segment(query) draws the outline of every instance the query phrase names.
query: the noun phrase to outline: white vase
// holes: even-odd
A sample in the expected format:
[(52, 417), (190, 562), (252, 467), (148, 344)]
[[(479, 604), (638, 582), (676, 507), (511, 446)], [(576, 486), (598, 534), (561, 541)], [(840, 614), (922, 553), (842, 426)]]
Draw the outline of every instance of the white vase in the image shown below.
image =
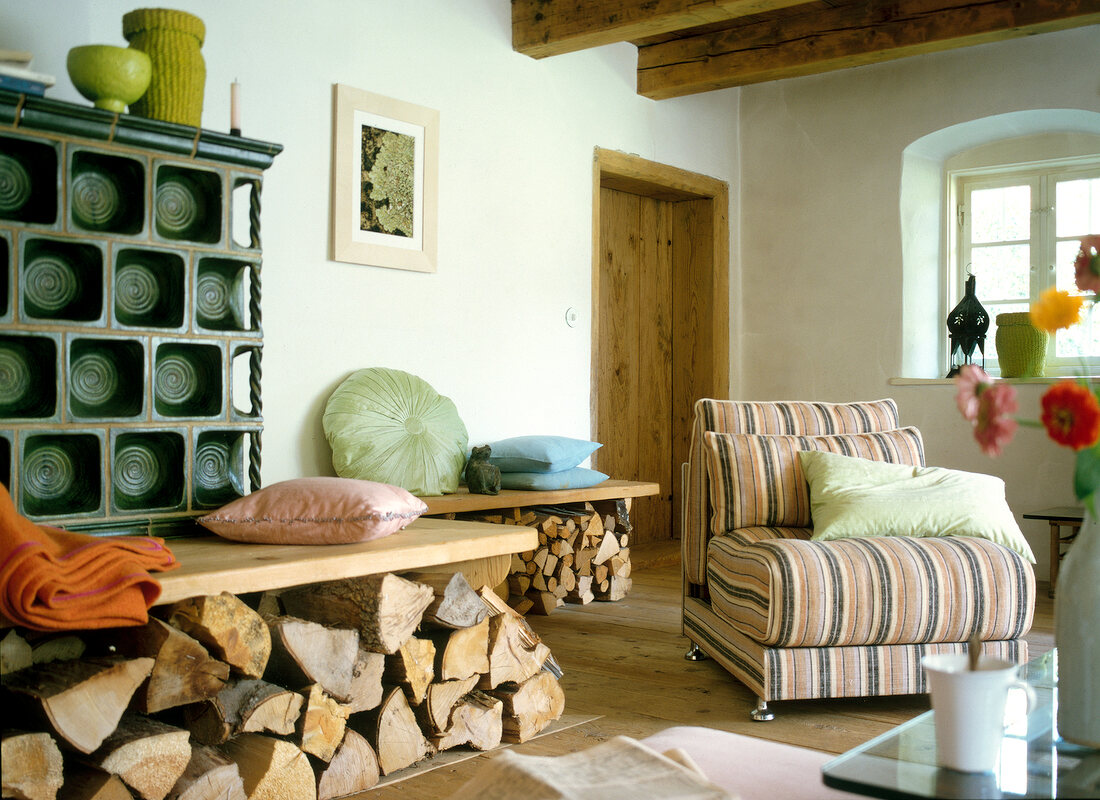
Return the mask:
[(1100, 525), (1087, 511), (1083, 523), (1061, 564), (1056, 585), (1055, 614), (1055, 643), (1058, 649), (1058, 732), (1063, 738), (1073, 743), (1100, 749)]

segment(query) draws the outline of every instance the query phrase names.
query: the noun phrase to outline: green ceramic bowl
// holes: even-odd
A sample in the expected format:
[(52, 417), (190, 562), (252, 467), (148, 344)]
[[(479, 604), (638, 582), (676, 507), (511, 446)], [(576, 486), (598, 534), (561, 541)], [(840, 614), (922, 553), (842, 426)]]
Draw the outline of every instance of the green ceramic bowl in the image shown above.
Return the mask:
[(125, 112), (127, 106), (142, 97), (149, 85), (152, 71), (151, 62), (147, 54), (138, 50), (110, 45), (86, 45), (72, 48), (67, 56), (67, 70), (74, 85), (83, 96), (94, 103), (95, 107), (119, 113)]

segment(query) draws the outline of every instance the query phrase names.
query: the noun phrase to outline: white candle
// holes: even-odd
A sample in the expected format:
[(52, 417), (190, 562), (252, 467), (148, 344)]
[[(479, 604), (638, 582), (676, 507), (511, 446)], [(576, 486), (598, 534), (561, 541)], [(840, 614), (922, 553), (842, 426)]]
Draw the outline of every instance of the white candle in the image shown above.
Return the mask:
[(240, 118), (240, 86), (239, 82), (235, 80), (231, 85), (231, 119), (230, 126), (231, 130), (240, 131), (241, 127)]

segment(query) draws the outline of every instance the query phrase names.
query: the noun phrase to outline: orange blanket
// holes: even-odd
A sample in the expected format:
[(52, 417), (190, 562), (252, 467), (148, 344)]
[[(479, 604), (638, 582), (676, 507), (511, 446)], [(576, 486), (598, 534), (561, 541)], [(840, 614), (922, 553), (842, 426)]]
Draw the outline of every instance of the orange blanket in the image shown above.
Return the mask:
[(7, 488), (0, 484), (0, 612), (15, 624), (39, 630), (91, 629), (144, 624), (148, 619), (147, 610), (160, 595), (160, 584), (149, 575), (149, 571), (164, 571), (177, 567), (178, 563), (161, 539), (153, 537), (95, 537), (37, 525), (17, 513)]

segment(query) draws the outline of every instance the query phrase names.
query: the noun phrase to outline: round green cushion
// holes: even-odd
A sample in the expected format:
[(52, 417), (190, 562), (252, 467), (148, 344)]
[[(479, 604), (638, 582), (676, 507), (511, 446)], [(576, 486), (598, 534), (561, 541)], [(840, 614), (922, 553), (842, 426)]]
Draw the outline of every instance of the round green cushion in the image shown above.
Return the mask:
[(368, 368), (356, 371), (341, 383), (327, 401), (323, 417), (324, 432), (333, 450), (333, 466), (340, 477), (364, 479), (398, 486), (416, 495), (438, 495), (456, 491), (466, 459), (468, 434), (453, 402), (438, 393), (421, 378), (402, 371), (383, 368)]

